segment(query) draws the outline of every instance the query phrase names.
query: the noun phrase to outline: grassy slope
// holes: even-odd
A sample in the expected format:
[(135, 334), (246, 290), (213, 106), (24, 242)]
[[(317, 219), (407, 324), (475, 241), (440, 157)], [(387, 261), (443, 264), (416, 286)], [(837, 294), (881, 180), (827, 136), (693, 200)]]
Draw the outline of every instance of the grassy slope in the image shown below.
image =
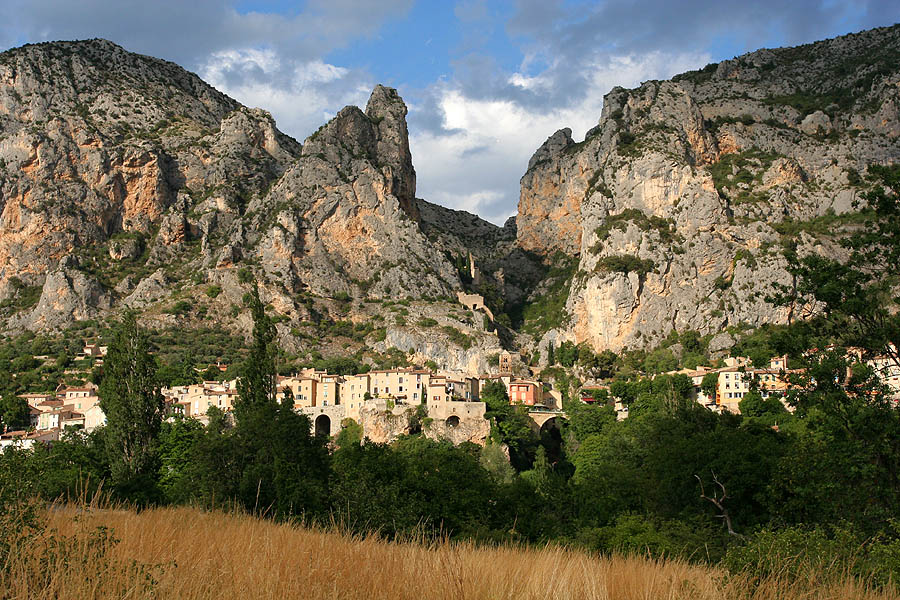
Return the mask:
[[(741, 598), (870, 599), (898, 599), (897, 593), (867, 591), (852, 581), (766, 581), (755, 587), (742, 577), (728, 577), (721, 571), (674, 561), (655, 561), (637, 557), (602, 557), (551, 547), (531, 549), (477, 547), (467, 544), (392, 543), (294, 527), (245, 516), (183, 508), (152, 509), (138, 514), (122, 510), (83, 510), (67, 507), (48, 512), (48, 524), (57, 530), (56, 552), (42, 553), (40, 540), (14, 550), (9, 572), (0, 567), (0, 598), (168, 598), (191, 599), (236, 598), (446, 599), (572, 599), (589, 598), (622, 600), (663, 598), (696, 600)], [(111, 527), (117, 544), (98, 543), (96, 527), (100, 525)], [(71, 540), (60, 545), (61, 535)]]

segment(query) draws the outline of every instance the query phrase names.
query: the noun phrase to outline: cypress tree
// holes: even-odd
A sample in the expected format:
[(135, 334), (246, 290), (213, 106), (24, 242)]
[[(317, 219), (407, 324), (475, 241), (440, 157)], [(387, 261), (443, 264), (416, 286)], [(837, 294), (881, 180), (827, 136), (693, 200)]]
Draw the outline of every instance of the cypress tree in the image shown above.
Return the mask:
[(113, 485), (122, 496), (140, 502), (154, 499), (157, 494), (155, 476), (158, 469), (157, 443), (164, 411), (164, 402), (157, 379), (156, 364), (150, 353), (147, 336), (137, 325), (135, 315), (129, 312), (113, 330), (113, 339), (104, 362), (104, 374), (99, 390), (101, 407), (107, 418), (104, 436)]

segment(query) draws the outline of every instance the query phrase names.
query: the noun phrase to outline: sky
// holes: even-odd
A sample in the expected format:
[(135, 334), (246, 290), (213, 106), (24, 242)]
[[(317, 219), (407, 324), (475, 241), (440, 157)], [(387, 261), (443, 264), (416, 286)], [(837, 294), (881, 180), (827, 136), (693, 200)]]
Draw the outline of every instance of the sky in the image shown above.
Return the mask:
[(372, 88), (379, 83), (396, 87), (409, 107), (410, 144), (417, 173), (417, 196), (451, 208), (468, 211), (499, 224), (516, 212), (520, 179), (533, 152), (556, 130), (570, 126), (577, 141), (598, 121), (604, 96), (613, 86), (634, 87), (649, 79), (662, 79), (761, 48), (795, 45), (900, 22), (900, 3), (895, 0), (722, 0), (715, 2), (660, 0), (506, 0), (382, 0), (367, 2), (347, 0), (115, 0), (3, 0), (0, 4), (0, 48), (38, 41), (106, 38), (132, 51), (175, 61), (244, 104), (271, 111), (280, 129), (301, 141), (349, 103), (364, 107)]

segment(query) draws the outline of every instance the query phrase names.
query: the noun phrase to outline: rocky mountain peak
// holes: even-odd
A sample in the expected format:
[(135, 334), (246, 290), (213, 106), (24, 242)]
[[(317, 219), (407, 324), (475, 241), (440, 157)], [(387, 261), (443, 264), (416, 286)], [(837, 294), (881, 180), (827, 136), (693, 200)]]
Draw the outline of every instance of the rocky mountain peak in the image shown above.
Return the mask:
[(396, 90), (379, 84), (374, 88), (366, 107), (365, 113), (375, 126), (377, 139), (377, 153), (383, 165), (391, 167), (392, 193), (400, 200), (405, 209), (413, 218), (418, 219), (415, 202), (416, 184), (416, 175), (409, 146), (406, 118), (408, 109)]
[(576, 142), (572, 138), (572, 130), (569, 128), (564, 128), (557, 131), (546, 140), (533, 155), (528, 164), (528, 171), (541, 163), (549, 160)]
[(804, 251), (825, 254), (836, 251), (828, 236), (844, 223), (852, 222), (852, 213), (867, 184), (861, 175), (870, 164), (896, 164), (900, 159), (900, 105), (896, 99), (900, 79), (900, 25), (796, 47), (761, 50), (662, 81), (649, 81), (634, 89), (613, 88), (605, 97), (601, 120), (576, 144), (565, 129), (556, 132), (536, 151), (522, 180), (516, 233), (519, 246), (549, 259), (561, 250), (573, 264), (563, 324), (544, 336), (541, 347), (567, 339), (602, 349), (654, 345), (674, 329), (714, 333), (729, 327), (751, 327), (784, 320), (788, 316), (763, 300), (774, 282), (789, 281), (780, 247), (793, 243)]

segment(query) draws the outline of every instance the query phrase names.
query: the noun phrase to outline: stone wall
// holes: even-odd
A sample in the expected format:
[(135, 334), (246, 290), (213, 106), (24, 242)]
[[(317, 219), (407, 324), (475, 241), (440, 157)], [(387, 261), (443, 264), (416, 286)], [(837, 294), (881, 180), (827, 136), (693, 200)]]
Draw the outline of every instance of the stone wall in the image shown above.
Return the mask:
[(494, 317), (491, 310), (484, 304), (484, 299), (481, 295), (475, 294), (467, 294), (463, 292), (457, 292), (457, 297), (459, 302), (468, 309), (473, 311), (480, 310), (484, 312), (489, 317), (491, 321), (494, 321)]

